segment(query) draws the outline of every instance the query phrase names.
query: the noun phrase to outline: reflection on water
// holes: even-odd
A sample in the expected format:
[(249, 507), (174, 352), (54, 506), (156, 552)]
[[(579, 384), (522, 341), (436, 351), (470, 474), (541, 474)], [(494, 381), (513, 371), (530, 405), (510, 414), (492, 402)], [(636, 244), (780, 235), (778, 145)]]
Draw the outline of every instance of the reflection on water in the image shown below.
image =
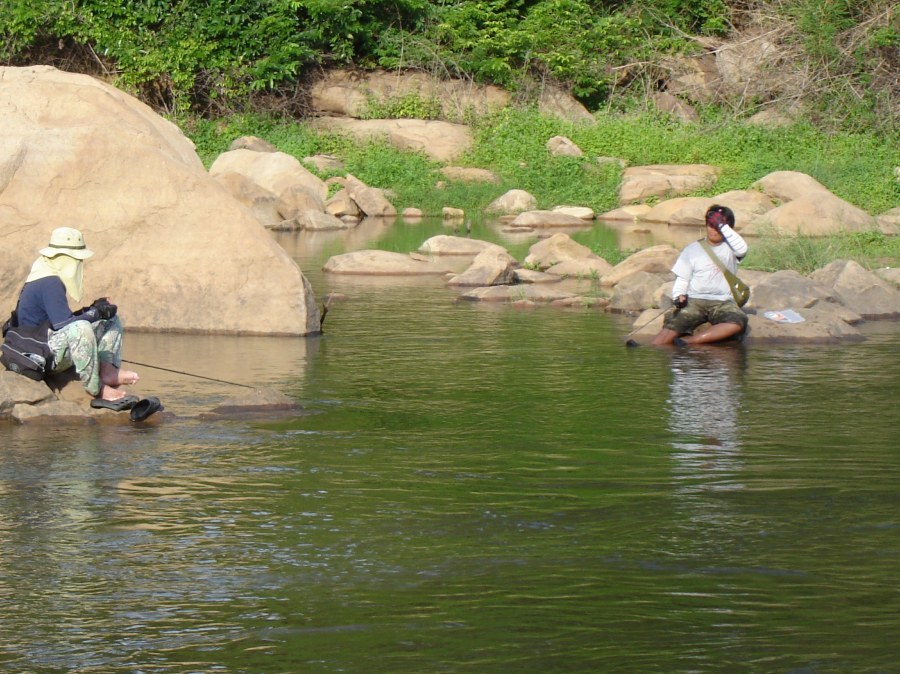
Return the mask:
[(683, 485), (680, 491), (738, 489), (742, 486), (736, 479), (740, 474), (741, 433), (738, 418), (741, 408), (743, 370), (746, 366), (746, 352), (742, 346), (729, 345), (678, 351), (671, 359), (672, 376), (667, 404), (670, 410), (670, 425), (676, 478)]
[[(541, 308), (531, 311), (461, 302), (439, 279), (369, 283), (327, 278), (320, 267), (342, 239), (304, 249), (304, 237), (285, 234), (320, 298), (339, 285), (347, 297), (330, 308), (324, 336), (313, 339), (132, 334), (125, 343), (126, 358), (233, 382), (219, 383), (171, 372), (143, 368), (140, 391), (160, 395), (179, 418), (154, 427), (0, 428), (0, 669), (5, 671), (195, 672), (820, 671), (893, 671), (897, 658), (898, 605), (897, 432), (897, 324), (869, 327), (870, 341), (848, 347), (690, 350), (623, 349), (630, 320), (590, 310)], [(239, 383), (276, 387), (301, 402), (307, 414), (269, 423), (203, 421), (196, 414), (240, 390)], [(368, 234), (390, 249), (417, 248), (431, 224)]]

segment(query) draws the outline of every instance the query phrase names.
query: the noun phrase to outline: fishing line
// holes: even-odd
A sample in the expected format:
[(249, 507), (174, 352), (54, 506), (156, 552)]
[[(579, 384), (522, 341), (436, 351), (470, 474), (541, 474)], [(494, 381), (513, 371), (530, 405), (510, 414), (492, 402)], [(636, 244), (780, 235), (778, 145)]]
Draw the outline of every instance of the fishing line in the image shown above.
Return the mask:
[(124, 359), (122, 359), (122, 362), (143, 367), (160, 370), (172, 373), (179, 374), (226, 384), (254, 389), (257, 387), (230, 381), (213, 378), (184, 371), (172, 369)]

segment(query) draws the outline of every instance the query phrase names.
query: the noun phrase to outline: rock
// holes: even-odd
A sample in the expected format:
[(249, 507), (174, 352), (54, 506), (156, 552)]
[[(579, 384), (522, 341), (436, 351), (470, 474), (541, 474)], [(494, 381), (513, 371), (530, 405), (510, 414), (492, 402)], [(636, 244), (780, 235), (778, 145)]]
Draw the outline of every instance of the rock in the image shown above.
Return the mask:
[(420, 220), (424, 217), (424, 213), (421, 209), (412, 207), (408, 207), (403, 210), (402, 215), (403, 220), (407, 222), (414, 222)]
[(792, 125), (795, 121), (791, 115), (782, 112), (778, 110), (769, 108), (759, 111), (747, 119), (747, 124), (753, 126), (757, 126), (769, 129), (783, 128)]
[(555, 289), (542, 285), (495, 286), (474, 289), (460, 295), (460, 300), (495, 302), (514, 302), (523, 301), (547, 303), (557, 300), (578, 296), (574, 293)]
[(397, 212), (393, 205), (389, 202), (379, 190), (369, 187), (349, 173), (344, 180), (344, 185), (350, 197), (357, 205), (362, 213), (369, 217), (393, 218), (397, 216)]
[(624, 170), (628, 165), (627, 161), (619, 157), (601, 156), (596, 156), (595, 161), (601, 168), (610, 165), (615, 165)]
[(614, 286), (629, 276), (638, 272), (645, 272), (665, 275), (671, 273), (671, 269), (680, 252), (672, 246), (663, 244), (644, 249), (633, 254), (615, 266), (601, 278), (601, 284), (605, 286)]
[(579, 260), (565, 260), (553, 265), (545, 270), (547, 274), (580, 279), (594, 279), (599, 280), (602, 276), (610, 271), (612, 267), (607, 261), (596, 256), (592, 258)]
[(496, 184), (500, 182), (499, 177), (491, 171), (484, 169), (478, 168), (447, 166), (440, 169), (440, 173), (450, 180), (462, 182), (478, 182)]
[(891, 284), (896, 288), (900, 288), (900, 268), (896, 267), (885, 267), (874, 270), (874, 273), (880, 278)]
[(515, 282), (518, 283), (559, 283), (563, 278), (560, 276), (525, 268), (518, 268), (514, 270)]
[[(783, 58), (783, 48), (762, 34), (749, 38), (723, 44), (716, 49), (716, 66), (721, 78), (721, 96), (727, 99), (736, 98), (747, 100), (758, 97), (763, 100), (770, 100), (783, 96), (790, 97), (802, 88), (801, 73), (793, 74), (790, 69), (778, 66)], [(778, 72), (778, 78), (772, 77), (774, 72)]]
[(563, 136), (553, 136), (547, 141), (545, 145), (549, 153), (554, 156), (581, 157), (584, 155), (583, 151), (573, 142), (569, 139)]
[(463, 220), (465, 217), (465, 213), (462, 209), (450, 207), (442, 207), (442, 217), (444, 221), (454, 221)]
[(812, 194), (794, 199), (752, 220), (746, 227), (742, 228), (742, 234), (752, 235), (771, 234), (783, 234), (813, 236), (825, 236), (837, 233), (859, 231), (871, 231), (877, 229), (874, 218), (860, 209), (826, 191)]
[(715, 102), (718, 90), (721, 85), (721, 77), (716, 66), (716, 59), (714, 53), (705, 53), (697, 56), (677, 56), (663, 61), (662, 67), (671, 72), (666, 88), (667, 92), (674, 96), (682, 96), (696, 103), (710, 103)]
[(448, 281), (448, 285), (455, 286), (483, 286), (508, 285), (514, 283), (515, 279), (514, 271), (518, 264), (515, 259), (499, 246), (492, 246), (481, 251), (475, 258), (470, 267), (460, 274), (455, 276)]
[(679, 225), (703, 227), (705, 223), (705, 213), (712, 204), (724, 205), (732, 209), (735, 215), (735, 228), (741, 230), (743, 226), (775, 207), (771, 199), (762, 193), (751, 191), (731, 191), (711, 198), (703, 197), (680, 197), (664, 201), (650, 209), (641, 219), (647, 222), (663, 222), (673, 225)]
[(38, 425), (45, 425), (49, 426), (63, 424), (67, 425), (76, 424), (90, 425), (97, 422), (85, 410), (82, 406), (74, 402), (52, 398), (34, 405), (28, 404), (16, 404), (12, 410), (10, 417), (19, 424)]
[(324, 214), (325, 210), (325, 203), (322, 197), (305, 186), (301, 185), (295, 185), (285, 189), (280, 193), (277, 203), (278, 212), (283, 219), (290, 219), (297, 218), (308, 211), (315, 211)]
[(325, 202), (324, 207), (324, 211), (338, 218), (342, 218), (349, 217), (354, 219), (358, 219), (362, 217), (362, 212), (357, 204), (350, 196), (349, 192), (345, 189), (341, 189)]
[(230, 397), (206, 414), (202, 414), (200, 418), (233, 417), (269, 417), (295, 413), (303, 408), (292, 399), (284, 394), (274, 389), (264, 388), (257, 388)]
[(299, 214), (295, 220), (298, 229), (310, 231), (322, 231), (343, 230), (353, 228), (356, 223), (352, 221), (346, 221), (328, 213), (312, 210)]
[(778, 202), (788, 202), (814, 193), (829, 192), (827, 188), (813, 178), (803, 173), (792, 171), (777, 171), (769, 174), (752, 184), (752, 188), (761, 191)]
[(667, 92), (658, 92), (652, 95), (651, 100), (659, 111), (665, 113), (669, 114), (685, 122), (691, 123), (699, 121), (699, 115), (693, 107), (688, 103)]
[(520, 227), (544, 228), (553, 227), (584, 227), (586, 224), (582, 218), (564, 212), (556, 211), (537, 210), (520, 213), (511, 223), (511, 226)]
[(592, 208), (574, 206), (555, 206), (552, 211), (572, 216), (588, 222), (593, 221), (595, 214)]
[(630, 337), (640, 344), (649, 344), (663, 327), (664, 319), (664, 310), (659, 308), (649, 308), (642, 311), (633, 322)]
[(840, 307), (824, 304), (819, 308), (795, 310), (804, 318), (804, 322), (791, 324), (775, 322), (766, 318), (760, 313), (749, 316), (748, 328), (743, 340), (745, 344), (752, 345), (782, 343), (801, 344), (849, 343), (863, 341), (865, 338), (859, 330), (844, 320), (839, 313)]
[(374, 275), (445, 275), (451, 271), (447, 266), (434, 262), (414, 259), (408, 255), (394, 252), (377, 250), (364, 250), (333, 256), (327, 261), (323, 268), (325, 272), (339, 274)]
[(820, 304), (840, 304), (839, 299), (833, 291), (823, 284), (808, 278), (792, 270), (782, 270), (771, 274), (764, 280), (751, 286), (751, 296), (745, 309), (756, 309), (758, 313), (768, 310), (780, 310), (788, 308), (796, 310), (814, 307)]
[(619, 191), (619, 204), (624, 205), (637, 201), (642, 201), (652, 197), (671, 197), (709, 188), (714, 185), (718, 177), (719, 169), (708, 165), (699, 164), (695, 165), (655, 165), (632, 167), (625, 169)]
[(615, 221), (636, 222), (643, 219), (653, 208), (647, 204), (635, 204), (633, 205), (628, 205), (609, 211), (598, 216), (597, 219), (604, 221)]
[[(311, 88), (311, 105), (315, 111), (352, 117), (365, 117), (370, 107), (370, 100), (383, 104), (413, 96), (432, 105), (439, 105), (441, 118), (460, 121), (468, 114), (485, 115), (510, 105), (510, 94), (499, 87), (490, 85), (476, 86), (468, 79), (450, 79), (433, 77), (416, 70), (379, 70), (368, 72), (336, 68), (327, 71)], [(544, 85), (539, 95), (538, 108), (542, 113), (577, 123), (595, 123), (593, 116), (567, 92), (551, 85)]]
[(47, 401), (55, 397), (53, 393), (45, 383), (32, 380), (19, 374), (0, 368), (0, 417), (9, 413), (18, 404), (34, 405), (43, 401)]
[(809, 275), (811, 279), (831, 289), (843, 304), (866, 319), (893, 319), (900, 318), (900, 290), (853, 261), (840, 260), (833, 262)]
[[(0, 260), (0, 307), (13, 307), (29, 268), (54, 227), (75, 226), (83, 230), (89, 247), (97, 253), (85, 266), (85, 295), (87, 299), (113, 294), (128, 328), (144, 330), (300, 335), (317, 332), (319, 317), (312, 289), (296, 264), (243, 204), (232, 198), (204, 168), (192, 144), (180, 130), (134, 98), (92, 77), (62, 72), (44, 65), (26, 68), (0, 68), (0, 109), (4, 110), (0, 154), (0, 227), (5, 253)], [(236, 150), (257, 157), (270, 157), (274, 154)], [(265, 270), (249, 284), (246, 278), (255, 270)]]
[(564, 262), (571, 261), (583, 262), (590, 261), (596, 262), (601, 266), (605, 263), (607, 269), (600, 274), (611, 272), (612, 266), (585, 246), (574, 241), (566, 233), (557, 233), (552, 236), (536, 243), (529, 248), (529, 253), (524, 262), (524, 266), (537, 267), (544, 270)]
[(679, 197), (665, 200), (650, 209), (641, 219), (645, 222), (658, 222), (679, 225), (705, 225), (705, 213), (709, 206), (715, 203), (712, 199), (704, 197)]
[(486, 250), (491, 249), (506, 252), (501, 246), (482, 240), (446, 235), (436, 235), (428, 239), (419, 247), (418, 252), (429, 255), (460, 255), (475, 256)]
[(343, 132), (359, 140), (384, 139), (398, 149), (422, 152), (433, 160), (441, 162), (453, 161), (471, 148), (473, 141), (472, 133), (467, 126), (443, 121), (408, 119), (377, 119), (363, 120), (335, 117), (320, 117), (310, 120), (309, 125), (316, 130), (332, 132)]
[(210, 168), (209, 174), (214, 177), (222, 173), (231, 172), (240, 173), (267, 190), (278, 196), (288, 189), (299, 186), (305, 187), (324, 200), (327, 196), (327, 189), (324, 182), (303, 166), (294, 156), (281, 152), (256, 152), (245, 149), (239, 149), (226, 152), (218, 156)]
[(509, 104), (509, 94), (496, 86), (473, 86), (469, 80), (442, 80), (417, 71), (380, 70), (369, 72), (335, 68), (325, 71), (323, 75), (311, 88), (311, 104), (314, 110), (320, 113), (352, 117), (365, 117), (370, 106), (369, 100), (384, 104), (412, 95), (426, 101), (433, 101), (438, 104), (445, 119), (461, 119), (468, 110), (480, 115), (503, 109)]
[(711, 199), (714, 203), (726, 206), (734, 210), (737, 230), (741, 228), (743, 224), (750, 222), (756, 216), (761, 215), (775, 208), (776, 204), (769, 196), (756, 190), (734, 190), (716, 195)]
[(272, 193), (243, 175), (235, 172), (226, 172), (216, 176), (216, 180), (228, 191), (230, 195), (246, 206), (252, 212), (254, 216), (262, 225), (267, 227), (277, 224), (284, 219), (278, 211), (278, 198)]
[(535, 197), (529, 193), (523, 190), (514, 189), (507, 192), (492, 201), (485, 209), (486, 213), (517, 214), (526, 211), (532, 210), (537, 206), (537, 201)]
[(247, 136), (242, 136), (234, 140), (229, 146), (229, 150), (245, 149), (260, 152), (278, 152), (277, 147), (257, 136)]
[(304, 157), (302, 162), (313, 166), (319, 173), (327, 173), (331, 172), (340, 173), (344, 173), (344, 165), (342, 161), (333, 155), (317, 154), (318, 155)]
[(570, 122), (589, 125), (596, 124), (596, 120), (590, 112), (567, 92), (550, 84), (545, 84), (541, 92), (538, 103), (538, 109), (541, 114), (557, 117)]
[(879, 230), (886, 235), (900, 235), (900, 205), (876, 217), (876, 223)]
[(672, 276), (665, 274), (657, 274), (644, 271), (637, 271), (625, 277), (617, 284), (611, 297), (608, 309), (612, 312), (631, 312), (640, 311), (654, 303), (657, 299), (657, 292), (661, 284), (669, 280)]

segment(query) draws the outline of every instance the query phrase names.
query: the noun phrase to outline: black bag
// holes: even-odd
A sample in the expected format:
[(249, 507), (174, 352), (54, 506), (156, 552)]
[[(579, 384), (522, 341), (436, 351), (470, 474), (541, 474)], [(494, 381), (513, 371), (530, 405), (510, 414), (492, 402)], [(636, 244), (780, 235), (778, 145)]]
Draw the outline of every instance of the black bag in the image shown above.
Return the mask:
[(6, 369), (23, 375), (33, 380), (40, 381), (53, 371), (53, 352), (48, 343), (50, 328), (49, 321), (37, 326), (19, 326), (16, 313), (14, 310), (9, 319), (4, 323), (2, 328), (4, 341), (0, 348), (0, 362)]

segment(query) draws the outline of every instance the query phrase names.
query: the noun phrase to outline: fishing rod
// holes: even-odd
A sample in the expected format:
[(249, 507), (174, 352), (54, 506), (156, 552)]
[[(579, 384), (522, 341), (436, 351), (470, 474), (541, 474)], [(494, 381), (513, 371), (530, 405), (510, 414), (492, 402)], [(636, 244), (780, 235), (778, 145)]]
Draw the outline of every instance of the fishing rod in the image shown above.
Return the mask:
[(654, 321), (667, 311), (670, 307), (665, 307), (660, 311), (652, 316), (652, 317), (641, 325), (634, 329), (624, 337), (627, 339)]
[(184, 375), (188, 376), (231, 385), (254, 389), (257, 387), (239, 383), (205, 376), (179, 370), (171, 369), (159, 366), (123, 359), (122, 362), (143, 367), (160, 370), (172, 373)]

